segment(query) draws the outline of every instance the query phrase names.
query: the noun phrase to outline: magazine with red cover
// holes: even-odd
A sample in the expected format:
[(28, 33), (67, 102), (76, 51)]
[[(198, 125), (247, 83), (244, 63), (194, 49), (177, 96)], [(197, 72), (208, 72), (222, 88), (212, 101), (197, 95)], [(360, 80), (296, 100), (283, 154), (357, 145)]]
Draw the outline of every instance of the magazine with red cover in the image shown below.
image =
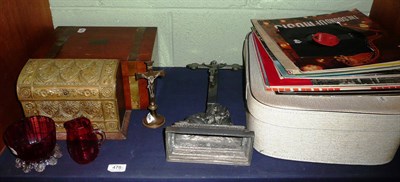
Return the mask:
[(279, 74), (273, 62), (261, 42), (257, 37), (256, 33), (252, 32), (249, 36), (249, 52), (250, 58), (246, 58), (253, 62), (248, 63), (251, 64), (260, 64), (260, 70), (263, 76), (265, 87), (267, 91), (284, 92), (327, 92), (350, 91), (369, 91), (373, 92), (393, 90), (400, 91), (400, 77), (391, 77), (391, 76), (380, 78), (364, 78), (366, 79), (356, 78), (352, 79), (346, 78), (341, 79), (339, 78), (332, 79), (300, 78), (280, 78)]
[(255, 29), (265, 43), (284, 68), (287, 74), (317, 74), (321, 75), (325, 73), (334, 74), (340, 74), (359, 73), (383, 70), (399, 69), (400, 65), (400, 43), (399, 38), (392, 37), (388, 34), (368, 17), (359, 11), (355, 9), (352, 10), (320, 15), (303, 17), (276, 19), (252, 19), (251, 21)]
[[(263, 46), (262, 50), (266, 51), (272, 61), (274, 65), (277, 70), (280, 79), (290, 78), (295, 79), (302, 79), (306, 78), (313, 79), (355, 79), (368, 80), (378, 80), (374, 82), (380, 82), (379, 78), (390, 79), (399, 79), (400, 75), (400, 68), (393, 69), (389, 70), (378, 70), (370, 69), (373, 70), (369, 72), (355, 73), (351, 71), (342, 72), (341, 74), (331, 73), (332, 72), (326, 73), (301, 74), (288, 74), (285, 69), (280, 62), (265, 43), (260, 36), (256, 30), (252, 29), (254, 36), (260, 41)], [(364, 83), (363, 81), (359, 83)], [(366, 71), (368, 70), (363, 70)]]

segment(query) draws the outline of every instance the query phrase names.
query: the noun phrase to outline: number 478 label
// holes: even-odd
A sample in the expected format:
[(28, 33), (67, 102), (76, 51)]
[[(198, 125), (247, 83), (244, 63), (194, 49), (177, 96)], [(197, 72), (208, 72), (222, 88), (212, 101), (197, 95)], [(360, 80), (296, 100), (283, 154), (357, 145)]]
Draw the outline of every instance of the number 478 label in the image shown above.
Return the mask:
[(110, 172), (125, 172), (126, 168), (126, 164), (109, 164), (107, 170)]

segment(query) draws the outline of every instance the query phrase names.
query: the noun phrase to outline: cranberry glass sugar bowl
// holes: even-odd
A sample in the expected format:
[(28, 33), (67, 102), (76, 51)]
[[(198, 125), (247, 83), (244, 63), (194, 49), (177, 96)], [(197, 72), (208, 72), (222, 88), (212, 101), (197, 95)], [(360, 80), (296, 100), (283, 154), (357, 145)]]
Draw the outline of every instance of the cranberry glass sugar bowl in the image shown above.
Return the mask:
[(38, 172), (42, 172), (47, 165), (57, 165), (57, 159), (61, 157), (62, 153), (56, 143), (56, 130), (54, 121), (50, 118), (45, 116), (30, 116), (32, 117), (27, 117), (19, 121), (15, 122), (8, 126), (4, 134), (4, 139), (5, 143), (10, 150), (16, 157), (16, 167), (21, 169), (26, 173), (30, 172), (33, 169)]

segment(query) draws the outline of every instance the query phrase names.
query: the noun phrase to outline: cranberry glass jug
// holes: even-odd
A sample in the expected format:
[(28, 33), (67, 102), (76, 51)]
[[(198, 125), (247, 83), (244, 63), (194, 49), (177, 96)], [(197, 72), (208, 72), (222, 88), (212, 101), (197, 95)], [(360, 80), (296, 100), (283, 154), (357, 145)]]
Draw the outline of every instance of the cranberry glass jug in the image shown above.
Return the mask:
[[(99, 129), (94, 129), (89, 119), (84, 117), (80, 117), (63, 123), (67, 133), (67, 145), (68, 151), (72, 159), (76, 162), (80, 164), (86, 164), (92, 162), (97, 157), (101, 145), (104, 141), (106, 137), (104, 132)], [(100, 136), (100, 138), (97, 137)]]

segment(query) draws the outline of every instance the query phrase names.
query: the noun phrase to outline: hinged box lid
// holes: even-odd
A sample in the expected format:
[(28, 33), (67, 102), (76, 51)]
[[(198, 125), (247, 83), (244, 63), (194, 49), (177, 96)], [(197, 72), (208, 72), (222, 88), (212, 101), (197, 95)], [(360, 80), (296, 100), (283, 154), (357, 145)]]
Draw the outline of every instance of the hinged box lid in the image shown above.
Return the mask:
[(92, 100), (113, 99), (117, 97), (116, 94), (117, 73), (119, 62), (118, 60), (74, 59), (30, 59), (23, 68), (18, 78), (17, 85), (17, 93), (19, 100), (86, 100), (90, 99)]

